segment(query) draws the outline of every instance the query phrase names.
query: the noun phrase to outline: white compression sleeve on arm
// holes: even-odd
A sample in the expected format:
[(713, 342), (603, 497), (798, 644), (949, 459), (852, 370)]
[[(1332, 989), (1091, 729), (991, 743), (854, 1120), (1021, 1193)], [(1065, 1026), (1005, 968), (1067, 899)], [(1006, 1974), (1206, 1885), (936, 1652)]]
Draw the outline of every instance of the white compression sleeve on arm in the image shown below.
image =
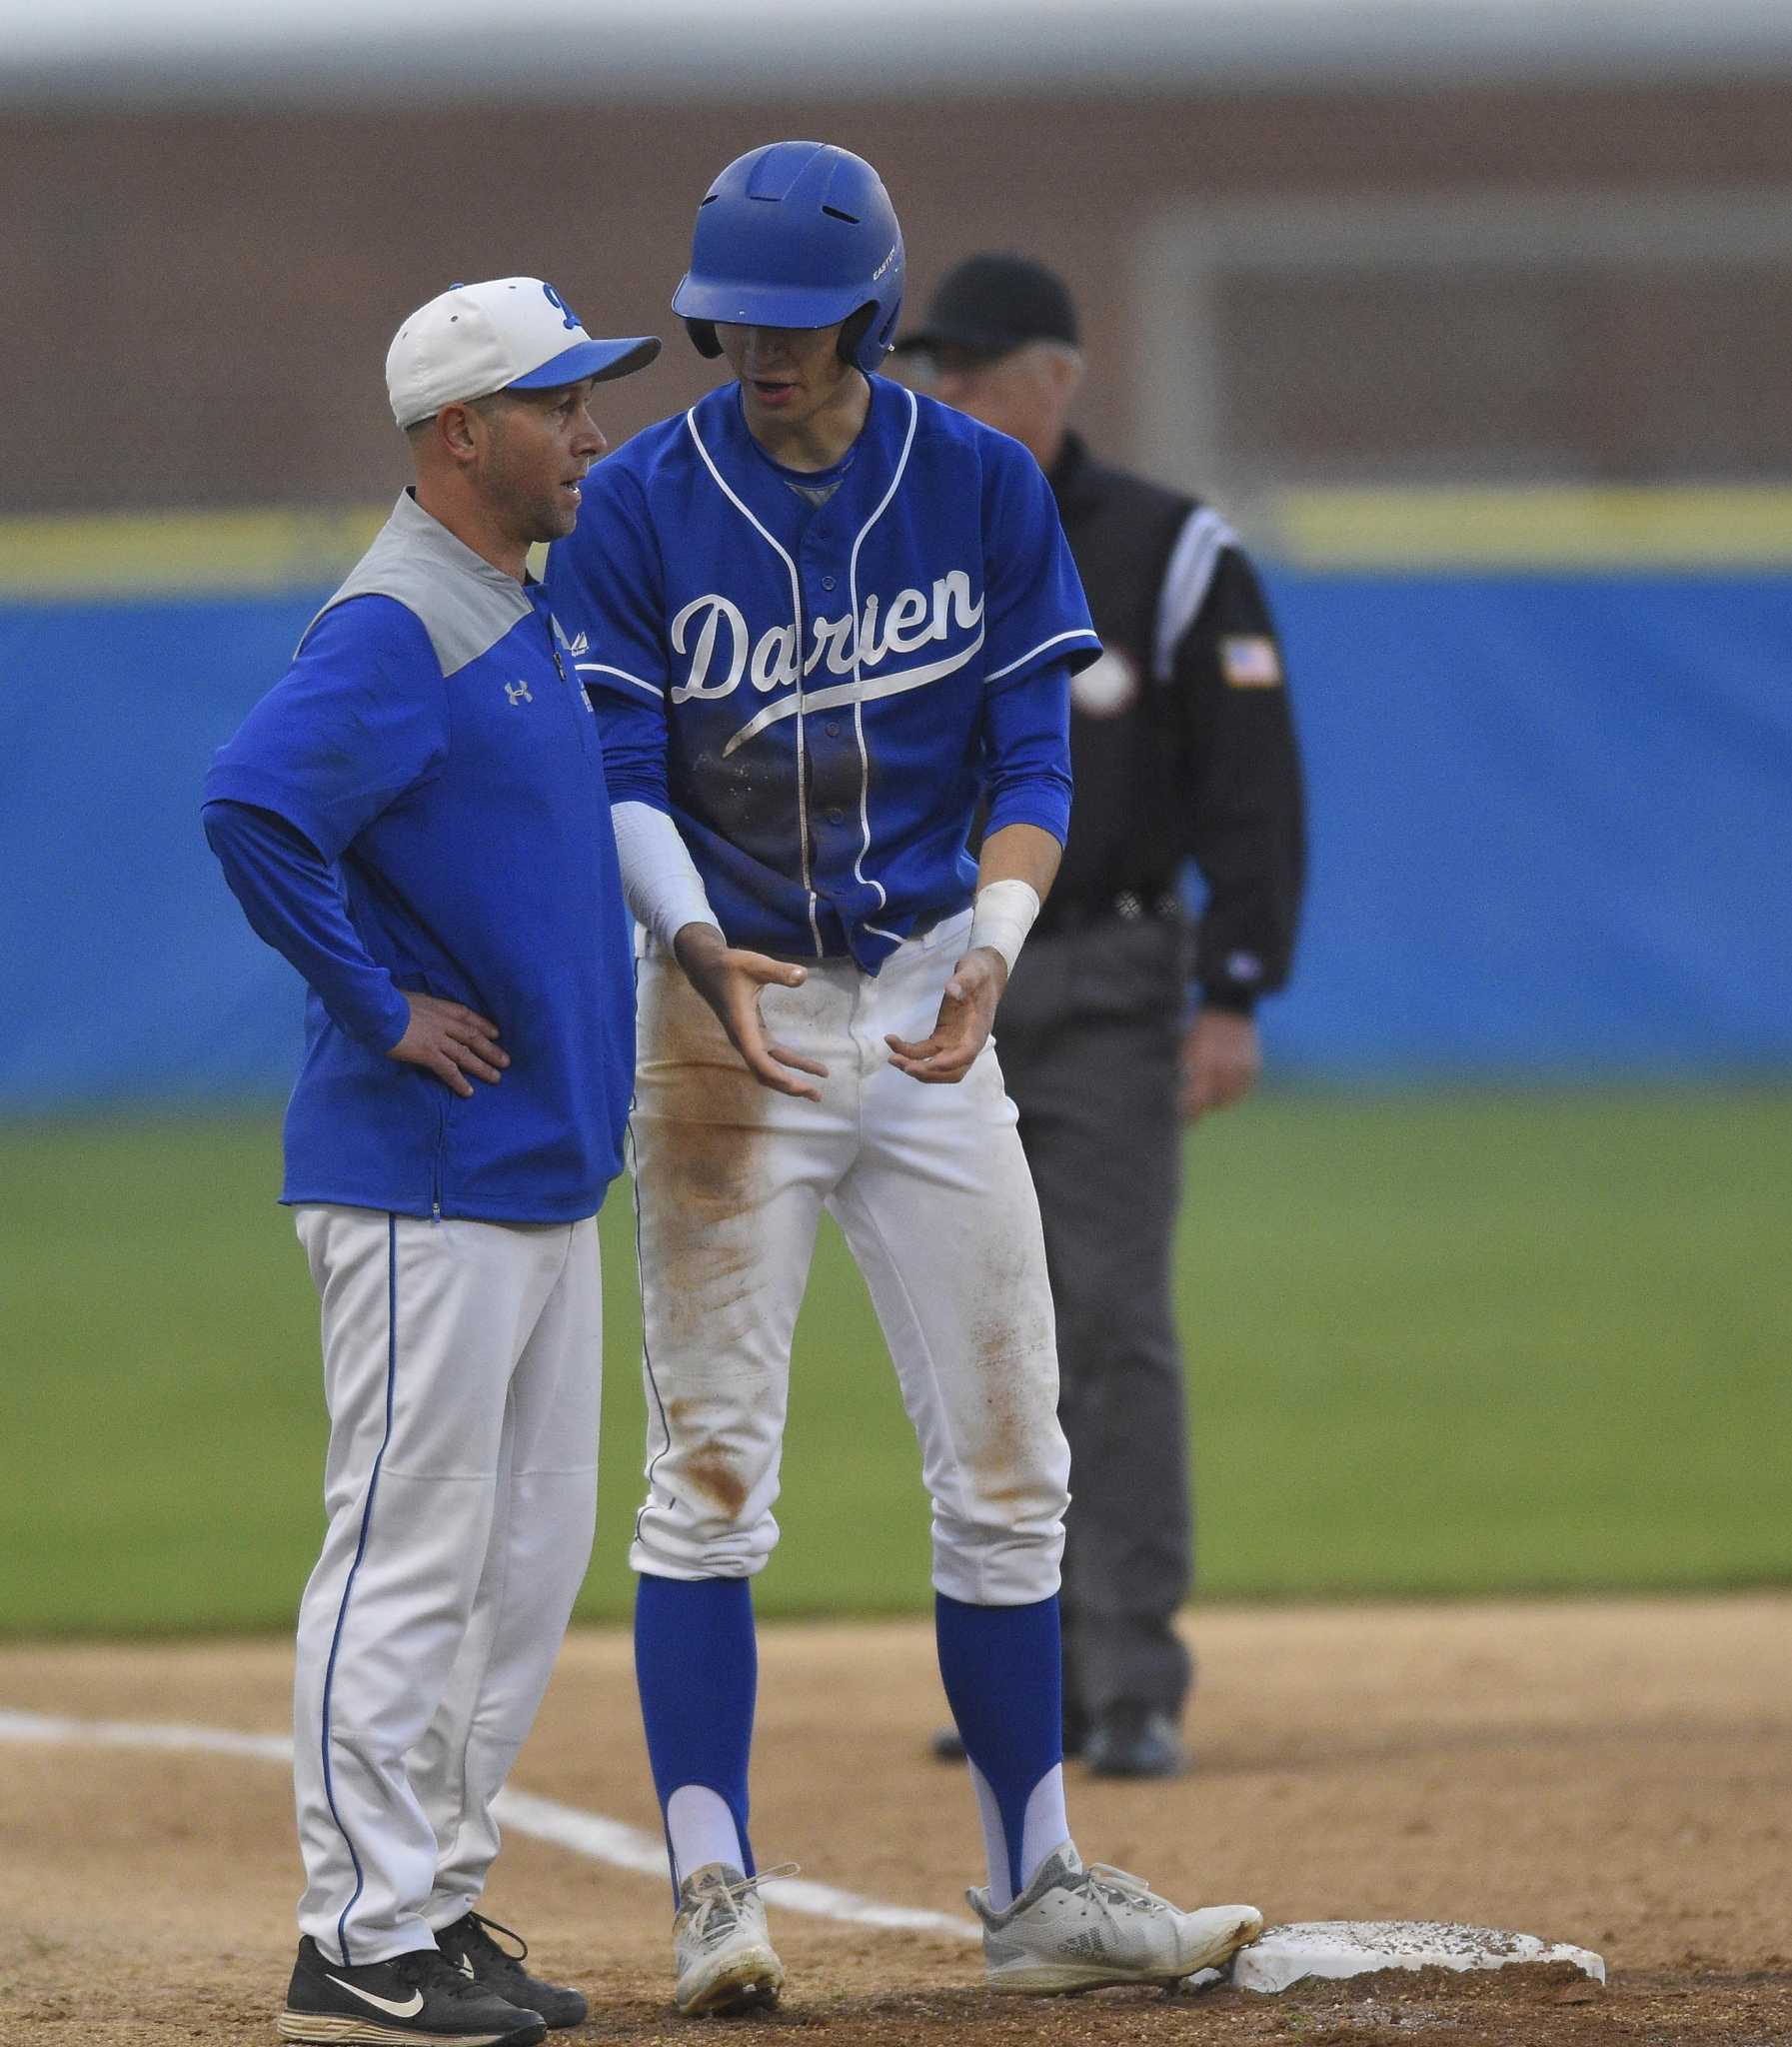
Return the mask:
[(1032, 887), (1019, 879), (998, 880), (980, 889), (975, 896), (972, 924), (966, 942), (966, 951), (984, 946), (998, 952), (1010, 972), (1041, 906), (1039, 897)]
[(691, 856), (669, 815), (639, 801), (624, 801), (612, 807), (625, 899), (635, 919), (669, 950), (678, 932), (691, 923), (705, 923), (721, 930)]

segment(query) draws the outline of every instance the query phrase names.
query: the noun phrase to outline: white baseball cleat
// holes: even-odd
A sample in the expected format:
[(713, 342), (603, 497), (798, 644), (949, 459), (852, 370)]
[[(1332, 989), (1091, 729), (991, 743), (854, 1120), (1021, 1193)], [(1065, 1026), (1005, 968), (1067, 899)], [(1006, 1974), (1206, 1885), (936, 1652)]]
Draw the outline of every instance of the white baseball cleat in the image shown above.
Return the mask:
[(784, 1968), (770, 1941), (765, 1909), (757, 1887), (769, 1875), (790, 1873), (787, 1868), (748, 1878), (738, 1867), (712, 1862), (693, 1871), (681, 1884), (675, 1926), (676, 2001), (681, 2012), (688, 2015), (737, 2013), (776, 2006), (783, 1986)]
[(1058, 1994), (1136, 1982), (1169, 1986), (1200, 1969), (1219, 1966), (1262, 1932), (1261, 1913), (1246, 1904), (1182, 1911), (1151, 1891), (1142, 1880), (1105, 1864), (1083, 1865), (1072, 1843), (1066, 1840), (1040, 1867), (1027, 1888), (1004, 1912), (991, 1909), (986, 1890), (971, 1888), (965, 1895), (982, 1924), (987, 1981), (994, 1990)]

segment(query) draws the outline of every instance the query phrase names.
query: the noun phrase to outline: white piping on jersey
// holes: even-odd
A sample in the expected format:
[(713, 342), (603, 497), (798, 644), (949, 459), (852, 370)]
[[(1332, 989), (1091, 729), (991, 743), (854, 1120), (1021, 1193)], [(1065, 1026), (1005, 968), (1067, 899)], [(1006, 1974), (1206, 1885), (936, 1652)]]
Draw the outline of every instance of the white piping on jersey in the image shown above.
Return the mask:
[[(720, 490), (783, 561), (791, 579), (796, 643), (800, 651), (804, 636), (804, 615), (800, 580), (795, 561), (728, 484), (704, 444), (692, 409), (685, 415), (688, 431), (705, 465)], [(812, 877), (807, 803), (808, 769), (803, 719), (804, 708), (801, 687), (790, 703), (798, 718), (797, 743), (801, 882), (806, 894), (809, 922), (818, 959), (824, 952), (817, 911), (818, 900)]]
[(1167, 563), (1159, 595), (1154, 642), (1153, 671), (1156, 681), (1165, 682), (1170, 678), (1176, 647), (1199, 613), (1224, 550), (1237, 544), (1236, 534), (1216, 512), (1203, 506), (1190, 513), (1182, 526)]
[(975, 638), (953, 654), (938, 661), (910, 669), (805, 693), (793, 692), (768, 704), (727, 742), (723, 750), (724, 759), (772, 724), (803, 710), (818, 712), (900, 694), (926, 685), (966, 665), (982, 647), (984, 636), (980, 624)]
[[(869, 883), (863, 867), (872, 847), (869, 818), (869, 759), (864, 735), (863, 709), (866, 698), (861, 669), (863, 634), (857, 629), (861, 616), (856, 572), (861, 546), (897, 491), (904, 472), (914, 436), (918, 414), (914, 392), (903, 389), (910, 413), (900, 455), (886, 493), (853, 542), (849, 567), (849, 597), (855, 628), (853, 639), (854, 684), (858, 687), (854, 708), (855, 733), (863, 772), (860, 817), (862, 832), (862, 850), (855, 862), (854, 875), (863, 887)], [(869, 885), (878, 891), (880, 913), (888, 904), (888, 893), (876, 878), (870, 878)], [(982, 629), (979, 624), (977, 639), (981, 643)]]
[(577, 672), (583, 674), (599, 674), (613, 676), (657, 697), (665, 697), (665, 690), (660, 687), (612, 666), (596, 663), (575, 663)]
[(1073, 629), (1053, 636), (1035, 646), (1017, 659), (985, 677), (985, 683), (992, 683), (1013, 673), (1050, 648), (1066, 641), (1081, 640), (1098, 644), (1095, 635), (1087, 629)]

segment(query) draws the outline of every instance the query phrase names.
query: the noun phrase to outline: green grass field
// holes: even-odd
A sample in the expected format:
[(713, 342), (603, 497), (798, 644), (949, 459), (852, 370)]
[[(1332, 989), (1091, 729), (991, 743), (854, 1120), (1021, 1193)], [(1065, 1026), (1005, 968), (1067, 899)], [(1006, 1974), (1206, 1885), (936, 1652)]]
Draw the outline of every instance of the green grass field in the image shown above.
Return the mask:
[[(1792, 1095), (1766, 1090), (1269, 1096), (1205, 1126), (1191, 1142), (1179, 1274), (1190, 1366), (1204, 1595), (1219, 1598), (1727, 1585), (1792, 1579)], [(322, 1410), (314, 1301), (288, 1218), (276, 1205), (278, 1114), (272, 1109), (232, 1120), (18, 1123), (0, 1127), (0, 1632), (16, 1635), (287, 1627), (321, 1530)], [(796, 1356), (781, 1549), (759, 1586), (766, 1613), (898, 1610), (926, 1599), (926, 1513), (913, 1449), (862, 1285), (832, 1233), (819, 1256)], [(640, 1487), (639, 1324), (626, 1187), (604, 1214), (609, 1353), (599, 1544), (582, 1612), (616, 1616), (630, 1598), (623, 1548)]]

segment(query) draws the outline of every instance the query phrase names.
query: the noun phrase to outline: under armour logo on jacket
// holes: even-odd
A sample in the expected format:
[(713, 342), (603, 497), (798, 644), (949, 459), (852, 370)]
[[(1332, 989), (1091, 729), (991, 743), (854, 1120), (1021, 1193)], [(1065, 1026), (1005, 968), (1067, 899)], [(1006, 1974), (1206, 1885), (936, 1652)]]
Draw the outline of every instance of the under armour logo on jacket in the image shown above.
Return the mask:
[(515, 684), (506, 684), (504, 687), (508, 702), (514, 707), (523, 702), (533, 702), (533, 697), (527, 681), (521, 681)]

